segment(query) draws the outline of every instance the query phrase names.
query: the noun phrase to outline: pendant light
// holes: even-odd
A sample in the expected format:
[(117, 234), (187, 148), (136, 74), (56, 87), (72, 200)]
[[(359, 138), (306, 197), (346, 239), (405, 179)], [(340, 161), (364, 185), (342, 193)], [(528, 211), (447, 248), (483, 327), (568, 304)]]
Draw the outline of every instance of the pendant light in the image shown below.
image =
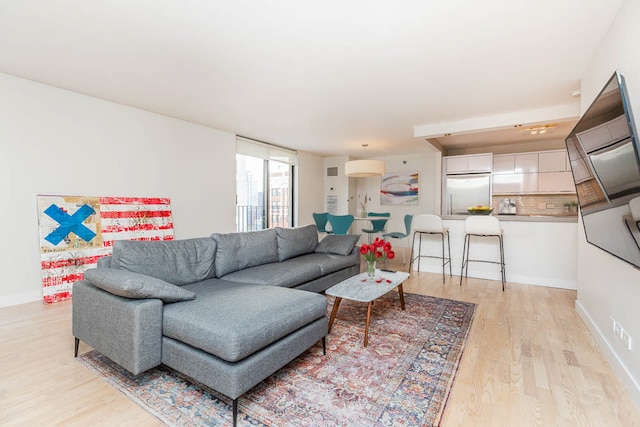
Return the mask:
[(356, 160), (345, 162), (345, 175), (351, 177), (359, 178), (364, 177), (382, 176), (385, 171), (385, 163), (380, 160), (366, 160), (366, 148), (369, 144), (362, 144), (364, 153), (363, 160)]

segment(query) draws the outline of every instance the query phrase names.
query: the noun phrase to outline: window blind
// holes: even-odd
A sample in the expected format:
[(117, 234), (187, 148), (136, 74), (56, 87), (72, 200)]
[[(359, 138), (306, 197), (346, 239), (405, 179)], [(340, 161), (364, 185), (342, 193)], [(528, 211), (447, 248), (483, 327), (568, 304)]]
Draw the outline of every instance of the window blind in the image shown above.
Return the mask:
[(296, 165), (297, 151), (273, 145), (244, 137), (237, 136), (237, 154), (245, 155), (275, 161), (292, 165)]

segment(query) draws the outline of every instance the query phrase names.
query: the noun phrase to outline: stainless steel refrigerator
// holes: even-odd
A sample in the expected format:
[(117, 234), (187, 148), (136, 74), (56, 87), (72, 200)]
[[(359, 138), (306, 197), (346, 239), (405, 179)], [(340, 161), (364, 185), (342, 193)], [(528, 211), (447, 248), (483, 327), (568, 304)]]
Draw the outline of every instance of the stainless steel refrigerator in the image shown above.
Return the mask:
[(467, 208), (480, 205), (485, 206), (491, 206), (491, 173), (483, 173), (481, 174), (446, 175), (445, 187), (444, 210), (446, 215), (468, 214)]

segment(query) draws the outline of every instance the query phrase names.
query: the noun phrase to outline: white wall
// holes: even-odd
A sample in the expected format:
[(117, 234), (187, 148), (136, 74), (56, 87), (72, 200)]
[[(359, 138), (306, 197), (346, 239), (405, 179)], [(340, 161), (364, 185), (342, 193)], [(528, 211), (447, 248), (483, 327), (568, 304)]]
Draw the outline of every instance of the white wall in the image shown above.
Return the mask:
[(0, 307), (42, 299), (36, 198), (37, 194), (104, 196), (163, 196), (171, 198), (176, 239), (205, 236), (215, 231), (235, 231), (235, 135), (6, 75), (0, 74), (0, 223), (3, 237), (0, 247), (0, 266), (3, 276), (0, 286)]
[[(355, 198), (356, 202), (356, 212), (350, 212), (356, 214), (360, 213), (360, 202), (366, 193), (373, 199), (367, 203), (367, 212), (391, 212), (391, 218), (386, 227), (387, 231), (405, 231), (404, 220), (405, 214), (433, 213), (440, 214), (440, 202), (441, 175), (442, 171), (441, 162), (441, 152), (431, 151), (427, 153), (417, 153), (405, 155), (378, 158), (385, 161), (385, 169), (387, 173), (419, 171), (419, 198), (418, 205), (380, 205), (380, 186), (381, 178), (376, 177), (356, 179), (357, 185)], [(406, 241), (391, 241), (394, 246), (407, 247)]]
[[(576, 308), (594, 335), (601, 348), (631, 393), (636, 405), (640, 406), (640, 311), (637, 307), (640, 303), (640, 272), (629, 265), (587, 243), (582, 227), (578, 242), (578, 297)], [(617, 68), (624, 75), (635, 118), (636, 127), (640, 129), (640, 57), (637, 51), (637, 42), (640, 38), (640, 1), (628, 0), (622, 6), (601, 47), (583, 76), (581, 89), (582, 97), (581, 109), (583, 113)], [(633, 338), (634, 342), (632, 351), (628, 351), (612, 331), (610, 316), (614, 317)]]
[(324, 157), (304, 152), (299, 152), (297, 160), (296, 186), (297, 192), (296, 191), (297, 201), (296, 205), (297, 215), (297, 225), (315, 224), (312, 214), (315, 212), (322, 212), (325, 210), (323, 197), (324, 187), (324, 182), (323, 178), (325, 173), (324, 166)]

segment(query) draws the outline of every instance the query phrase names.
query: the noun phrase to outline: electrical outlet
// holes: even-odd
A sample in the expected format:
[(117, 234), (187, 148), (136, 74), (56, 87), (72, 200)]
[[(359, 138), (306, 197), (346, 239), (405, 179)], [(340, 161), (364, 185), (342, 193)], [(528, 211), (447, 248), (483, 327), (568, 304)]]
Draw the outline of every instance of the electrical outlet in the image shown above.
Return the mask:
[(632, 350), (632, 339), (629, 334), (625, 331), (624, 330), (621, 338), (626, 348), (630, 351)]

